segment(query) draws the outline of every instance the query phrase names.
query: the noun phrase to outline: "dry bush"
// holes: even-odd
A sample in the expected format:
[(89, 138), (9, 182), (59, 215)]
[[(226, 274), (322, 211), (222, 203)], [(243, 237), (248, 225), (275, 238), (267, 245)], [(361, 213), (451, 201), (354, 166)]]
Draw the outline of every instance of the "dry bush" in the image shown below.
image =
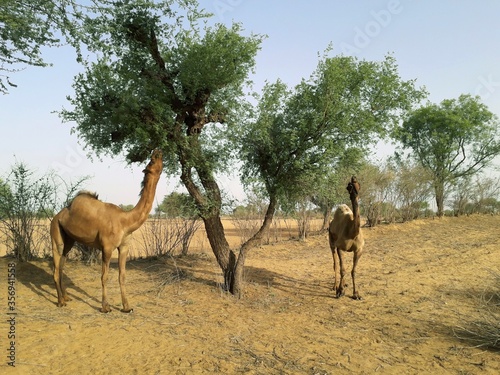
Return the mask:
[(295, 219), (297, 223), (298, 229), (298, 236), (299, 240), (305, 240), (307, 237), (311, 229), (311, 221), (314, 217), (314, 213), (313, 208), (311, 203), (307, 201), (301, 201), (297, 206), (297, 208), (294, 214)]
[(476, 347), (482, 347), (500, 350), (500, 274), (495, 274), (495, 284), (497, 289), (494, 293), (486, 292), (481, 295), (479, 302), (479, 306), (480, 316), (476, 319), (472, 321), (468, 321), (468, 325), (460, 326), (455, 330), (455, 335), (461, 339), (471, 343)]
[(184, 270), (178, 267), (175, 261), (175, 258), (172, 258), (174, 262), (173, 267), (161, 270), (154, 274), (153, 278), (154, 282), (154, 287), (152, 291), (156, 293), (157, 297), (160, 297), (167, 286), (177, 283), (190, 277), (190, 274)]
[(249, 239), (257, 232), (261, 225), (262, 220), (252, 218), (248, 217), (234, 216), (232, 218), (232, 222), (240, 238), (241, 244), (243, 244)]
[(148, 220), (144, 225), (144, 230), (142, 231), (143, 249), (143, 254), (147, 257), (160, 257), (166, 255), (175, 255), (181, 253), (185, 256), (188, 252), (190, 243), (197, 229), (200, 227), (201, 223), (199, 220), (189, 219), (164, 219), (156, 215), (154, 218)]

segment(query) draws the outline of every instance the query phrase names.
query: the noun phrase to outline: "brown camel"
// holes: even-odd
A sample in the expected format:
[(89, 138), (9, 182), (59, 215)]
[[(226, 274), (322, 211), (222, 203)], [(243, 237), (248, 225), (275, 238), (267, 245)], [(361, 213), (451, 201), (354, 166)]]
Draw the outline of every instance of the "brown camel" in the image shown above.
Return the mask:
[(128, 252), (128, 242), (130, 235), (145, 222), (152, 208), (156, 189), (163, 167), (162, 155), (161, 151), (155, 150), (152, 155), (151, 160), (144, 170), (144, 177), (139, 201), (133, 209), (127, 212), (115, 205), (99, 201), (96, 194), (85, 192), (80, 192), (67, 207), (62, 209), (52, 220), (50, 231), (52, 242), (54, 266), (54, 279), (58, 296), (58, 307), (65, 306), (70, 299), (62, 285), (63, 269), (67, 255), (76, 241), (77, 242), (100, 249), (102, 253), (102, 312), (106, 313), (111, 311), (107, 298), (106, 285), (112, 252), (117, 248), (119, 252), (119, 282), (123, 307), (122, 312), (131, 312), (125, 290), (125, 269)]
[[(341, 297), (344, 293), (344, 288), (346, 287), (345, 278), (345, 268), (343, 260), (343, 251), (353, 252), (353, 263), (351, 272), (353, 287), (353, 299), (361, 299), (356, 287), (355, 278), (356, 266), (363, 251), (364, 241), (360, 226), (360, 218), (358, 204), (358, 195), (360, 190), (360, 186), (355, 176), (353, 176), (347, 187), (352, 205), (352, 210), (345, 204), (339, 206), (335, 212), (334, 217), (329, 227), (329, 242), (334, 262), (334, 286), (336, 293), (336, 297)], [(340, 281), (338, 278), (339, 268), (340, 266)]]

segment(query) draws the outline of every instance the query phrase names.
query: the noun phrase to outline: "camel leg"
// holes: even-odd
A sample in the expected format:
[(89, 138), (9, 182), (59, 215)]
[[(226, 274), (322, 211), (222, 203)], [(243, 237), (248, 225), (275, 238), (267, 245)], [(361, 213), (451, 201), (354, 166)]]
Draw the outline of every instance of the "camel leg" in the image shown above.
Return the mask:
[(60, 307), (65, 306), (66, 304), (63, 293), (62, 286), (62, 275), (61, 260), (62, 246), (60, 246), (60, 251), (58, 245), (53, 244), (53, 255), (54, 271), (53, 276), (57, 293), (58, 301), (57, 306)]
[(338, 284), (339, 280), (337, 275), (338, 273), (338, 257), (336, 254), (337, 249), (335, 245), (336, 237), (330, 230), (329, 232), (329, 243), (333, 259), (333, 265), (334, 279), (333, 290), (337, 292), (338, 286)]
[(336, 253), (336, 249), (335, 246), (332, 250), (333, 263), (334, 281), (333, 290), (336, 291), (338, 290), (339, 282), (340, 281), (338, 275), (339, 271), (339, 265), (338, 256)]
[(75, 241), (71, 239), (67, 238), (66, 237), (65, 241), (63, 253), (60, 260), (60, 283), (62, 294), (64, 301), (71, 301), (71, 299), (67, 294), (66, 288), (64, 288), (62, 284), (63, 274), (63, 270), (67, 259), (67, 255), (72, 248), (74, 244)]
[(71, 249), (74, 243), (74, 241), (68, 238), (64, 239), (60, 229), (56, 222), (51, 227), (52, 246), (53, 252), (54, 272), (53, 276), (57, 292), (58, 300), (57, 306), (60, 307), (65, 306), (67, 301), (71, 300), (63, 286), (63, 271), (66, 260), (66, 256)]
[(338, 248), (336, 250), (338, 257), (339, 261), (340, 275), (340, 280), (338, 285), (336, 285), (336, 297), (340, 297), (344, 295), (344, 289), (346, 285), (345, 282), (345, 265), (343, 261), (343, 257), (342, 250)]
[(129, 306), (128, 300), (126, 296), (125, 279), (126, 267), (126, 263), (128, 252), (128, 248), (125, 246), (123, 246), (118, 249), (119, 251), (119, 282), (123, 307), (121, 311), (127, 313), (134, 311)]
[(63, 297), (62, 284), (62, 271), (60, 266), (62, 253), (63, 253), (64, 245), (63, 239), (58, 224), (55, 220), (58, 219), (54, 218), (51, 224), (50, 232), (52, 244), (53, 255), (54, 271), (53, 276), (57, 293), (58, 301), (57, 306), (60, 307), (65, 306), (66, 304)]
[[(67, 301), (71, 301), (71, 298), (68, 296), (66, 288), (63, 287), (62, 278), (63, 280), (63, 271), (65, 263), (67, 258), (66, 255), (62, 255), (60, 259), (60, 267), (59, 271), (60, 281), (59, 280), (63, 300), (67, 302)], [(66, 305), (66, 303), (63, 304)]]
[(355, 276), (356, 272), (356, 267), (361, 256), (362, 252), (363, 251), (359, 250), (353, 252), (353, 264), (351, 274), (353, 286), (353, 299), (357, 300), (361, 300), (362, 299), (358, 292), (356, 288)]
[(108, 302), (107, 298), (107, 294), (106, 285), (108, 278), (110, 261), (112, 252), (104, 250), (102, 252), (102, 275), (101, 279), (102, 283), (102, 305), (101, 312), (105, 313), (112, 312)]
[(63, 286), (63, 274), (64, 266), (66, 262), (66, 255), (60, 255), (58, 254), (53, 257), (54, 259), (54, 279), (58, 296), (58, 307), (66, 306), (66, 302), (72, 299), (67, 295), (67, 291)]

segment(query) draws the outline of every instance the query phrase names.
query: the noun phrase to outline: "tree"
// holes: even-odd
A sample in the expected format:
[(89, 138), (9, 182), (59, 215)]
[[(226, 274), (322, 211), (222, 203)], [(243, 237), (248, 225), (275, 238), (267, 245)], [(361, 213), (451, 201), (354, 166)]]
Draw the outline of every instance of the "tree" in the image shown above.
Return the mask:
[(304, 80), (291, 91), (281, 80), (265, 86), (258, 104), (255, 120), (244, 128), (241, 145), (241, 156), (244, 161), (242, 176), (244, 184), (259, 183), (264, 187), (270, 201), (262, 227), (240, 250), (240, 254), (260, 241), (268, 231), (275, 211), (279, 203), (291, 203), (300, 201), (306, 193), (310, 195), (318, 188), (320, 178), (333, 168), (355, 147), (363, 151), (396, 124), (401, 114), (412, 108), (413, 104), (425, 96), (425, 91), (415, 88), (414, 81), (402, 81), (398, 75), (396, 61), (389, 55), (381, 62), (359, 61), (353, 57), (322, 58), (308, 81)]
[(396, 163), (393, 167), (395, 171), (395, 179), (393, 189), (395, 193), (395, 203), (398, 207), (403, 222), (416, 219), (421, 215), (422, 211), (426, 209), (428, 205), (427, 201), (432, 196), (432, 177), (427, 169), (418, 164), (410, 161), (404, 161), (396, 159)]
[(172, 192), (172, 193), (164, 197), (163, 201), (157, 208), (158, 212), (166, 215), (167, 217), (174, 218), (180, 217), (181, 218), (198, 218), (199, 214), (195, 202), (191, 196), (184, 193)]
[[(0, 197), (2, 197), (2, 200), (11, 199), (12, 193), (9, 185), (4, 180), (0, 178)], [(5, 217), (6, 214), (4, 205), (0, 205), (0, 219), (4, 217)]]
[(476, 213), (497, 213), (498, 204), (497, 200), (500, 190), (500, 178), (496, 178), (496, 179), (488, 177), (483, 174), (481, 174), (475, 177), (475, 182), (471, 176), (460, 178), (452, 185), (452, 193), (453, 193), (451, 202), (454, 215), (458, 216), (460, 215)]
[(5, 182), (0, 185), (0, 228), (8, 240), (13, 256), (21, 262), (32, 260), (38, 256), (44, 236), (38, 224), (40, 216), (47, 219), (46, 211), (55, 207), (55, 188), (50, 174), (40, 177), (36, 177), (33, 170), (23, 163), (16, 163), (11, 169), (10, 173)]
[(5, 72), (5, 74), (0, 74), (0, 93), (8, 94), (8, 86), (16, 87), (7, 74), (21, 70), (26, 66), (37, 66), (42, 67), (50, 65), (42, 57), (42, 47), (52, 47), (61, 45), (59, 32), (71, 34), (71, 24), (68, 17), (70, 11), (76, 16), (78, 5), (72, 0), (22, 0), (18, 1), (6, 0), (0, 0), (0, 73)]
[(242, 36), (242, 27), (236, 24), (231, 27), (218, 25), (200, 30), (197, 23), (205, 16), (196, 9), (197, 3), (192, 0), (179, 1), (127, 0), (116, 2), (96, 1), (99, 6), (82, 17), (81, 31), (74, 43), (81, 42), (93, 56), (82, 60), (86, 71), (75, 78), (74, 86), (75, 94), (69, 99), (74, 109), (61, 111), (62, 119), (76, 122), (75, 130), (86, 144), (96, 153), (116, 155), (123, 152), (130, 163), (144, 161), (153, 148), (163, 149), (165, 170), (169, 173), (180, 173), (181, 181), (196, 204), (200, 216), (203, 220), (210, 244), (224, 275), (225, 287), (232, 293), (239, 294), (234, 275), (236, 255), (229, 247), (220, 218), (222, 197), (215, 175), (226, 168), (231, 155), (226, 135), (227, 129), (238, 123), (244, 109), (243, 88), (253, 67), (262, 36)]
[(327, 231), (329, 226), (332, 211), (335, 206), (341, 203), (349, 203), (349, 200), (345, 193), (346, 181), (349, 181), (352, 175), (357, 175), (363, 165), (365, 156), (363, 150), (351, 148), (342, 153), (341, 157), (336, 160), (336, 164), (331, 166), (326, 172), (315, 177), (315, 183), (313, 187), (313, 192), (311, 196), (312, 203), (319, 207), (323, 215), (323, 222), (321, 231)]
[(363, 166), (358, 175), (358, 179), (361, 184), (361, 192), (360, 197), (363, 213), (366, 217), (368, 226), (375, 227), (383, 219), (388, 219), (394, 213), (388, 212), (384, 212), (384, 209), (389, 209), (394, 207), (391, 197), (393, 190), (395, 175), (394, 170), (386, 165), (381, 166), (367, 162)]
[(467, 210), (472, 208), (473, 194), (474, 186), (472, 182), (472, 176), (464, 176), (466, 177), (459, 178), (450, 186), (451, 198), (451, 203), (454, 215), (457, 216), (472, 213)]
[(476, 212), (481, 213), (495, 213), (498, 206), (497, 198), (499, 197), (500, 189), (500, 178), (491, 178), (484, 176), (477, 176), (476, 181), (474, 185), (475, 199)]
[[(68, 204), (75, 192), (79, 190), (88, 177), (82, 177), (68, 183), (62, 180), (62, 184), (56, 182), (60, 178), (52, 172), (48, 172), (38, 177), (36, 172), (23, 162), (15, 162), (5, 180), (0, 179), (0, 229), (7, 238), (12, 255), (20, 261), (28, 261), (45, 254), (44, 242), (50, 243), (47, 226), (39, 221), (50, 218), (64, 206)], [(60, 189), (63, 184), (65, 190)]]
[(490, 165), (494, 158), (500, 154), (500, 129), (498, 119), (485, 105), (481, 103), (479, 97), (473, 97), (469, 95), (462, 95), (457, 99), (444, 100), (439, 105), (429, 104), (414, 111), (395, 132), (395, 138), (402, 143), (402, 149), (411, 149), (414, 156), (421, 165), (432, 172), (433, 188), (439, 216), (444, 215), (445, 188), (459, 178), (473, 175)]
[(178, 219), (173, 221), (168, 221), (168, 225), (177, 227), (176, 233), (182, 246), (181, 255), (187, 255), (189, 250), (189, 246), (194, 235), (200, 226), (201, 224), (199, 220), (200, 218), (198, 209), (194, 200), (189, 194), (173, 192), (165, 197), (156, 210), (158, 215), (154, 218), (157, 222), (161, 222), (160, 219), (164, 214), (167, 218)]

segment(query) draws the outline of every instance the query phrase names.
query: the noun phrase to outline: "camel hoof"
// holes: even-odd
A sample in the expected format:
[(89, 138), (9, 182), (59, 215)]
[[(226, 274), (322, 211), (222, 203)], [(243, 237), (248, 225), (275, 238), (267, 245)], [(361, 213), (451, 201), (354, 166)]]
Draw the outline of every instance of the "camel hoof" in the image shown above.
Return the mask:
[(131, 313), (133, 312), (133, 308), (129, 308), (127, 309), (121, 309), (120, 311), (124, 313)]
[(352, 298), (353, 300), (357, 300), (361, 301), (362, 299), (362, 297), (358, 295), (353, 295)]
[(66, 306), (66, 302), (63, 300), (64, 301), (59, 301), (57, 304), (58, 307), (61, 307)]
[(105, 306), (104, 308), (104, 306), (99, 310), (103, 313), (110, 313), (112, 311), (110, 307), (109, 306)]
[(343, 290), (341, 291), (337, 290), (336, 294), (336, 298), (340, 298), (340, 297), (344, 296), (344, 292)]

